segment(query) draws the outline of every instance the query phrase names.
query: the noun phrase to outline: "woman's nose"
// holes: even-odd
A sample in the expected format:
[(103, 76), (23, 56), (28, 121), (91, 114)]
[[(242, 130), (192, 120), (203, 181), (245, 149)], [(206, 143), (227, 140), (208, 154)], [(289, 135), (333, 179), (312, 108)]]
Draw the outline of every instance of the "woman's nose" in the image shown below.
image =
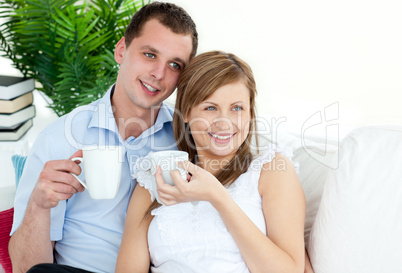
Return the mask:
[(215, 127), (216, 126), (219, 130), (227, 130), (233, 127), (230, 119), (226, 117), (221, 117), (214, 120)]

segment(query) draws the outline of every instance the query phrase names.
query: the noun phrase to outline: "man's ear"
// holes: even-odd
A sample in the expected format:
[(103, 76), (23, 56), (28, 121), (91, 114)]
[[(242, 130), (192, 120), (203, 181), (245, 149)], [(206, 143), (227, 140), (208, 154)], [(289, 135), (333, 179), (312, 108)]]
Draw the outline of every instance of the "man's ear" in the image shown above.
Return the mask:
[(126, 48), (125, 41), (125, 37), (122, 37), (116, 45), (114, 54), (115, 60), (118, 64), (121, 64), (123, 60), (124, 53)]

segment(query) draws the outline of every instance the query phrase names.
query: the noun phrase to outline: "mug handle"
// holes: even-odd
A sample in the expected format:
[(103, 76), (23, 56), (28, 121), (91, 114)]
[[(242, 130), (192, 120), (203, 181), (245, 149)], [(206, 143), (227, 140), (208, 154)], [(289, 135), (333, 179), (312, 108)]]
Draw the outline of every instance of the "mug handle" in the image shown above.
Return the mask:
[[(76, 175), (72, 173), (71, 173), (78, 181), (79, 183), (83, 185), (86, 190), (87, 188), (86, 182), (85, 184), (77, 175)], [(83, 157), (77, 157), (70, 159), (73, 161), (80, 161), (80, 163), (83, 163), (84, 161)]]

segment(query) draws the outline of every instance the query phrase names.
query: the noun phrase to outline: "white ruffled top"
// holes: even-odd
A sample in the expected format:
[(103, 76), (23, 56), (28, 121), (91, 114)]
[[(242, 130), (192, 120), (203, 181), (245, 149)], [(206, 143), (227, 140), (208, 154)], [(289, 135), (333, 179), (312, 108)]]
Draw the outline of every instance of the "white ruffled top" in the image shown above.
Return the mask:
[[(151, 261), (151, 272), (175, 272), (229, 272), (249, 272), (237, 246), (219, 214), (209, 202), (200, 201), (196, 206), (189, 202), (170, 206), (162, 206), (152, 211), (153, 218), (148, 231), (148, 242)], [(267, 150), (260, 156), (253, 160), (247, 171), (240, 176), (234, 183), (227, 188), (232, 198), (262, 232), (266, 235), (266, 227), (262, 207), (262, 200), (258, 190), (258, 183), (262, 166), (272, 160), (278, 152), (289, 158), (293, 157), (290, 150), (274, 148)], [(137, 168), (141, 164), (136, 164), (135, 177), (140, 186), (144, 187), (151, 192), (152, 201), (155, 197), (153, 190), (155, 186), (153, 177), (150, 173)]]

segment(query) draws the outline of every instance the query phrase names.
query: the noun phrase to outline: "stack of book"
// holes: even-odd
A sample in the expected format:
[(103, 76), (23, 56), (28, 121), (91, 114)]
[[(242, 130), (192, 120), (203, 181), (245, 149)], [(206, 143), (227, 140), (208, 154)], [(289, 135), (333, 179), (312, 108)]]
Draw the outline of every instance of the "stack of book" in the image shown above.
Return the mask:
[(21, 138), (33, 125), (33, 119), (36, 113), (33, 103), (33, 91), (35, 88), (34, 79), (29, 79), (20, 77), (4, 76), (0, 76), (0, 141), (15, 141)]

